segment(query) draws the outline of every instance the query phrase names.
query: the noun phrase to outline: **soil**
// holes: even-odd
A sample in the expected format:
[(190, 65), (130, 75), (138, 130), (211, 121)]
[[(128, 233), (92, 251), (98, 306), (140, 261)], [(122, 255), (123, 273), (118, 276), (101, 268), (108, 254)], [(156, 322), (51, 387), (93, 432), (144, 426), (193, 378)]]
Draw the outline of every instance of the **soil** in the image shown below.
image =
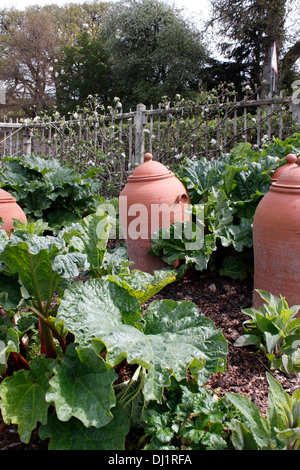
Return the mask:
[[(256, 354), (252, 348), (238, 348), (234, 346), (235, 341), (243, 332), (243, 323), (248, 317), (241, 312), (241, 308), (251, 307), (252, 295), (252, 281), (241, 281), (223, 277), (211, 272), (202, 272), (189, 278), (167, 286), (151, 300), (167, 298), (179, 301), (185, 300), (194, 302), (198, 307), (200, 312), (211, 319), (217, 327), (221, 329), (228, 343), (229, 351), (227, 361), (227, 367), (225, 373), (219, 373), (212, 375), (206, 386), (212, 390), (216, 390), (220, 396), (224, 396), (227, 392), (238, 393), (248, 397), (260, 408), (262, 416), (268, 407), (268, 385), (266, 377), (266, 371), (270, 372), (283, 387), (287, 393), (292, 394), (300, 385), (300, 375), (287, 375), (278, 371), (270, 371), (268, 361), (263, 354)], [(31, 441), (28, 445), (19, 441), (16, 425), (8, 426), (4, 425), (0, 415), (0, 450), (47, 450), (48, 442), (39, 440), (37, 431), (33, 432)], [(125, 364), (117, 369), (121, 380), (123, 375), (125, 381), (130, 370)]]

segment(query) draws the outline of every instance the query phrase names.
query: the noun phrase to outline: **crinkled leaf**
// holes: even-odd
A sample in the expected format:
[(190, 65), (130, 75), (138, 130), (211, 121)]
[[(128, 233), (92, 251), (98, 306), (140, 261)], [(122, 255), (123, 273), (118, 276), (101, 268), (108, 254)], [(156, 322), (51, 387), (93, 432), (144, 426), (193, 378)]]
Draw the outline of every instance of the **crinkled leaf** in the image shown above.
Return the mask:
[(134, 263), (128, 259), (128, 255), (127, 248), (122, 245), (117, 245), (113, 250), (108, 249), (105, 253), (103, 261), (103, 272), (106, 275), (117, 275), (121, 273), (130, 273), (129, 267)]
[(228, 276), (234, 279), (245, 280), (248, 276), (248, 270), (246, 265), (245, 264), (245, 260), (240, 260), (237, 256), (231, 255), (233, 256), (226, 256), (223, 261), (222, 263), (222, 267), (220, 268), (219, 272), (221, 276)]
[(118, 275), (109, 275), (104, 277), (104, 279), (114, 282), (128, 291), (132, 295), (138, 299), (141, 304), (149, 299), (167, 285), (175, 281), (176, 277), (175, 272), (171, 272), (168, 270), (163, 270), (154, 271), (153, 275), (138, 270), (134, 270), (130, 273), (122, 273)]
[(88, 269), (89, 264), (87, 262), (87, 258), (86, 254), (78, 253), (68, 253), (64, 254), (57, 255), (52, 263), (53, 268), (62, 278), (67, 279), (74, 279), (79, 273), (79, 267), (84, 269)]
[(180, 178), (186, 186), (189, 192), (193, 204), (199, 202), (207, 191), (213, 186), (217, 186), (222, 184), (222, 170), (224, 170), (224, 164), (219, 161), (209, 161), (203, 157), (198, 160), (193, 160), (186, 158), (182, 168)]
[(20, 242), (16, 245), (6, 245), (5, 249), (0, 254), (0, 260), (5, 263), (7, 269), (13, 274), (18, 274), (21, 282), (29, 294), (29, 295), (41, 300), (44, 301), (48, 299), (50, 293), (51, 299), (55, 289), (62, 278), (53, 270), (51, 262), (51, 255), (47, 249), (40, 249), (40, 252), (36, 246), (36, 248), (33, 253), (26, 242)]
[(100, 428), (92, 426), (86, 427), (77, 419), (73, 418), (66, 422), (59, 421), (55, 414), (51, 414), (46, 425), (40, 427), (39, 432), (41, 439), (45, 439), (50, 437), (50, 442), (47, 450), (124, 450), (125, 446), (125, 438), (128, 433), (130, 428), (130, 424), (124, 410), (120, 405), (112, 409), (113, 419), (106, 425)]
[(68, 235), (69, 246), (75, 250), (86, 254), (91, 269), (101, 270), (109, 237), (110, 227), (109, 218), (107, 214), (102, 213), (100, 214), (92, 214), (86, 217), (79, 222), (71, 233), (71, 235)]
[(19, 305), (21, 301), (22, 297), (20, 287), (21, 287), (18, 281), (18, 275), (9, 276), (2, 272), (0, 275), (0, 304), (5, 311), (16, 309)]
[(48, 409), (50, 405), (45, 399), (45, 395), (49, 387), (48, 381), (52, 374), (55, 361), (51, 359), (46, 359), (42, 355), (30, 362), (30, 370), (22, 370), (15, 372), (13, 376), (8, 377), (3, 380), (0, 387), (1, 408), (3, 419), (6, 424), (17, 424), (21, 441), (27, 443), (30, 441), (32, 431), (36, 428), (38, 422), (45, 424), (47, 420)]
[[(79, 287), (75, 285), (66, 292), (59, 308), (57, 319), (63, 320), (66, 328), (74, 333), (77, 342), (85, 344), (93, 339), (103, 342), (107, 350), (106, 360), (115, 366), (127, 357), (128, 362), (140, 364), (148, 370), (148, 374), (144, 390), (146, 400), (154, 399), (160, 402), (162, 395), (163, 387), (170, 385), (170, 378), (173, 374), (178, 380), (185, 378), (189, 365), (193, 374), (199, 377), (199, 381), (207, 379), (210, 373), (225, 369), (227, 350), (227, 343), (221, 332), (216, 329), (212, 321), (199, 314), (197, 306), (189, 302), (176, 302), (169, 300), (153, 302), (148, 311), (143, 317), (143, 322), (135, 326), (133, 321), (128, 322), (128, 314), (132, 321), (136, 311), (133, 301), (137, 301), (124, 289), (109, 281), (92, 280)], [(132, 312), (128, 311), (128, 302)]]
[(101, 337), (102, 333), (110, 328), (117, 329), (120, 324), (127, 324), (132, 325), (139, 321), (141, 317), (139, 301), (128, 293), (126, 290), (111, 282), (100, 279), (92, 279), (84, 283), (76, 282), (70, 289), (66, 290), (62, 299), (57, 318), (57, 322), (63, 320), (66, 328), (73, 333), (80, 344), (85, 346), (89, 344), (91, 339)]
[(105, 363), (101, 357), (97, 355), (92, 349), (86, 348), (77, 351), (72, 343), (67, 349), (62, 365), (57, 365), (54, 369), (54, 375), (50, 381), (50, 387), (46, 395), (46, 402), (54, 402), (58, 418), (62, 421), (68, 421), (72, 416), (78, 418), (87, 427), (92, 426), (99, 427), (104, 426), (112, 419), (111, 408), (116, 404), (115, 395), (111, 384), (116, 380), (117, 375), (112, 367)]
[(5, 373), (5, 367), (8, 357), (11, 352), (19, 352), (19, 339), (18, 332), (15, 330), (11, 321), (8, 317), (2, 317), (0, 314), (0, 376)]
[(55, 158), (51, 157), (46, 159), (42, 157), (37, 156), (33, 154), (29, 155), (31, 156), (26, 155), (22, 155), (19, 160), (21, 165), (22, 165), (26, 168), (37, 171), (39, 173), (45, 173), (50, 172), (61, 169), (61, 165), (60, 161)]
[(236, 251), (241, 252), (245, 247), (250, 248), (253, 246), (253, 237), (252, 226), (253, 220), (251, 219), (241, 218), (239, 225), (232, 225), (229, 227), (231, 232), (233, 236), (232, 244)]
[[(186, 221), (173, 223), (168, 229), (160, 229), (152, 235), (151, 246), (150, 252), (157, 256), (161, 256), (165, 262), (172, 266), (176, 260), (183, 260), (188, 264), (195, 264), (195, 268), (198, 270), (206, 269), (209, 260), (212, 253), (216, 248), (214, 234), (207, 234), (204, 236), (202, 229), (197, 228), (193, 222)], [(187, 239), (184, 234), (195, 234), (194, 238), (190, 237)]]

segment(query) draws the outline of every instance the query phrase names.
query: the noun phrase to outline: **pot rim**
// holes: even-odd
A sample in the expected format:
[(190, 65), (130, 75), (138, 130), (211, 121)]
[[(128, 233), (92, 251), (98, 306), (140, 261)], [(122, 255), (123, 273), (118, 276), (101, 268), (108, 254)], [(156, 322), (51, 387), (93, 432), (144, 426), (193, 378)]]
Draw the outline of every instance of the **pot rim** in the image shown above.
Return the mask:
[(132, 175), (128, 177), (128, 182), (136, 182), (153, 181), (157, 180), (166, 179), (174, 176), (174, 174), (171, 170), (169, 174), (154, 175), (140, 176), (134, 176)]

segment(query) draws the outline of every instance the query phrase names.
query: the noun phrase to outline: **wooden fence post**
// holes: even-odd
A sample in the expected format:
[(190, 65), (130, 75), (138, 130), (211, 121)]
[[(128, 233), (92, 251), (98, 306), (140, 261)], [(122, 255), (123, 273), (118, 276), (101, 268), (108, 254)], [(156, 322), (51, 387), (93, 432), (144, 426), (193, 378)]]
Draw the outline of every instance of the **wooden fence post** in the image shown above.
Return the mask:
[(32, 138), (33, 132), (31, 128), (25, 127), (23, 133), (23, 153), (26, 155), (31, 155), (32, 151)]
[(134, 119), (135, 129), (135, 149), (133, 162), (129, 162), (135, 164), (133, 165), (138, 165), (143, 162), (144, 150), (145, 152), (144, 143), (144, 129), (146, 124), (147, 118), (146, 113), (145, 115), (146, 107), (144, 104), (137, 104), (136, 114)]

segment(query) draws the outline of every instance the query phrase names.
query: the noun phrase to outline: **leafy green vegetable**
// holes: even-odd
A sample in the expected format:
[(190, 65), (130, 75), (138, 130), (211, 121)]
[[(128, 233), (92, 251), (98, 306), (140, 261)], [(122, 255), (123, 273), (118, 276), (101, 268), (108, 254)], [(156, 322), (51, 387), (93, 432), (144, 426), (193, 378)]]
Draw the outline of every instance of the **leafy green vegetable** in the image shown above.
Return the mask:
[[(204, 205), (204, 230), (203, 245), (193, 250), (189, 246), (184, 236), (177, 238), (175, 234), (184, 233), (184, 229), (180, 229), (180, 223), (173, 224), (169, 229), (160, 230), (152, 236), (151, 252), (158, 256), (162, 256), (165, 262), (171, 265), (177, 260), (183, 260), (186, 265), (193, 264), (197, 270), (203, 270), (211, 267), (221, 269), (221, 273), (236, 278), (243, 279), (253, 271), (253, 257), (245, 256), (242, 265), (239, 261), (239, 253), (245, 253), (253, 247), (252, 226), (256, 208), (261, 199), (267, 192), (271, 183), (271, 173), (286, 160), (279, 160), (278, 156), (283, 157), (293, 149), (299, 151), (299, 142), (298, 134), (283, 142), (276, 138), (268, 147), (254, 151), (249, 143), (240, 143), (227, 154), (221, 154), (219, 159), (209, 160), (203, 157), (198, 160), (186, 158), (178, 173), (179, 178), (187, 188), (191, 201), (194, 206)], [(237, 255), (237, 262), (232, 258)], [(187, 223), (182, 223), (182, 228)], [(234, 251), (228, 251), (232, 247)], [(228, 264), (232, 261), (233, 265)]]
[(145, 382), (144, 393), (147, 400), (154, 399), (160, 402), (163, 391), (163, 387), (168, 386), (172, 375), (176, 376), (179, 380), (185, 377), (189, 366), (191, 371), (201, 381), (205, 381), (212, 371), (223, 370), (226, 364), (227, 348), (227, 343), (221, 332), (217, 330), (210, 320), (199, 314), (197, 307), (193, 303), (187, 302), (178, 303), (170, 300), (158, 301), (153, 302), (141, 319), (138, 300), (113, 282), (95, 279), (82, 284), (77, 284), (66, 291), (58, 311), (57, 320), (64, 322), (64, 326), (75, 335), (75, 340), (81, 345), (100, 344), (99, 349), (107, 348), (106, 361), (114, 366), (126, 358), (129, 363), (139, 364), (149, 371)]
[(10, 353), (13, 352), (19, 352), (19, 337), (18, 333), (14, 327), (12, 323), (8, 317), (4, 317), (0, 315), (0, 376), (5, 376), (5, 366)]
[(48, 409), (50, 405), (45, 399), (45, 394), (49, 386), (48, 381), (53, 373), (54, 360), (50, 359), (45, 359), (42, 355), (31, 361), (30, 370), (20, 370), (10, 377), (5, 378), (0, 384), (1, 409), (4, 422), (8, 424), (12, 423), (18, 425), (18, 430), (20, 438), (23, 442), (28, 443), (30, 439), (32, 431), (36, 428), (38, 422), (45, 424), (47, 420)]
[(104, 276), (104, 279), (113, 282), (127, 290), (130, 294), (137, 298), (142, 305), (145, 302), (167, 285), (175, 281), (176, 277), (175, 273), (165, 269), (160, 269), (162, 270), (154, 271), (153, 275), (138, 270), (134, 270), (130, 273), (121, 273), (117, 275), (110, 275)]
[(86, 427), (93, 426), (98, 428), (106, 425), (112, 418), (111, 408), (115, 405), (115, 396), (112, 385), (117, 376), (113, 368), (106, 364), (101, 357), (97, 356), (93, 350), (88, 348), (75, 350), (75, 344), (71, 344), (67, 349), (63, 360), (63, 364), (54, 366), (54, 376), (49, 380), (50, 387), (46, 394), (46, 401), (49, 403), (54, 402), (57, 416), (60, 421), (68, 421), (72, 416), (82, 421)]
[(77, 419), (73, 418), (66, 422), (59, 421), (54, 413), (49, 416), (47, 424), (40, 427), (39, 432), (41, 439), (45, 439), (50, 437), (50, 442), (48, 450), (124, 450), (125, 444), (125, 438), (129, 431), (130, 425), (124, 410), (121, 406), (116, 406), (112, 411), (113, 419), (107, 424), (101, 428), (97, 428), (93, 426), (86, 427)]
[(87, 175), (80, 175), (73, 169), (53, 158), (47, 158), (33, 155), (18, 157), (5, 157), (5, 167), (0, 169), (1, 181), (1, 187), (9, 192), (15, 197), (29, 219), (41, 219), (49, 223), (48, 230), (52, 230), (55, 235), (61, 228), (79, 220), (85, 215), (90, 212), (94, 212), (100, 186), (99, 180), (91, 178)]

